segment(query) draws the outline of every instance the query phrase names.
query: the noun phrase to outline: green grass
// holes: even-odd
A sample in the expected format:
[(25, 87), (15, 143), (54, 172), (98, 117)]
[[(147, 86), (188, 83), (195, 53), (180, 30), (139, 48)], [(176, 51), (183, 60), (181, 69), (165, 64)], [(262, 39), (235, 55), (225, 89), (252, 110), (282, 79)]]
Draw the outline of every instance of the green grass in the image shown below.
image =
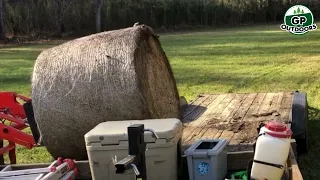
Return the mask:
[[(249, 92), (275, 92), (297, 90), (307, 92), (310, 109), (309, 131), (310, 153), (300, 158), (300, 166), (306, 179), (317, 179), (320, 175), (320, 171), (317, 170), (320, 165), (318, 153), (320, 149), (320, 116), (319, 112), (320, 104), (320, 62), (320, 34), (319, 30), (300, 36), (281, 31), (278, 25), (260, 26), (211, 30), (213, 31), (166, 34), (161, 34), (160, 39), (172, 66), (180, 95), (184, 96), (189, 100), (194, 99), (197, 94), (202, 93)], [(28, 45), (28, 46), (0, 48), (0, 91), (14, 91), (30, 96), (30, 78), (34, 62), (40, 51), (53, 45)], [(30, 151), (19, 147), (18, 163), (51, 161), (51, 159), (44, 148), (36, 148)]]

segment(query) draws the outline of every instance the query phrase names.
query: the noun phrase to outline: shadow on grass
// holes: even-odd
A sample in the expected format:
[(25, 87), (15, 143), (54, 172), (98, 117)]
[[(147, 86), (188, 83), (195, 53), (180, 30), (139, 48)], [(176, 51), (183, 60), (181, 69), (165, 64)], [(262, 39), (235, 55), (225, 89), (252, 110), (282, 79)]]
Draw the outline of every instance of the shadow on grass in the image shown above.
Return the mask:
[(227, 32), (220, 33), (196, 34), (171, 36), (160, 38), (161, 44), (166, 47), (175, 49), (197, 46), (201, 46), (210, 44), (222, 46), (221, 45), (237, 44), (241, 43), (242, 44), (248, 44), (252, 45), (259, 44), (267, 46), (271, 46), (273, 44), (290, 42), (291, 45), (296, 44), (301, 47), (303, 46), (298, 44), (307, 42), (311, 44), (312, 43), (316, 43), (317, 34), (308, 34), (308, 36), (299, 37), (299, 38), (292, 36), (287, 36), (282, 33), (270, 34), (262, 33), (258, 33), (252, 34), (252, 31), (248, 30), (248, 31), (240, 33), (225, 33)]
[(320, 168), (320, 110), (316, 108), (308, 106), (308, 110), (309, 116), (308, 126), (308, 130), (309, 150), (308, 154), (303, 155), (299, 157), (298, 162), (299, 160), (299, 167), (303, 175), (304, 179), (305, 180), (314, 180), (319, 179), (320, 175), (319, 166)]
[[(250, 69), (243, 69), (244, 73), (236, 73), (226, 69), (216, 67), (220, 70), (218, 72), (210, 71), (201, 71), (196, 68), (190, 67), (180, 67), (175, 69), (175, 78), (178, 85), (182, 85), (188, 88), (200, 87), (201, 86), (210, 87), (219, 86), (224, 87), (223, 91), (231, 93), (240, 90), (271, 91), (282, 91), (296, 89), (300, 88), (296, 85), (305, 83), (306, 75), (302, 73), (298, 74), (284, 73), (282, 72), (283, 68), (272, 68), (263, 70), (261, 69), (256, 70), (262, 72), (251, 72)], [(196, 94), (202, 93), (203, 89), (195, 89)], [(279, 86), (280, 83), (283, 86)]]
[(188, 50), (189, 51), (181, 51), (172, 53), (174, 57), (175, 56), (187, 56), (191, 57), (200, 58), (204, 56), (238, 56), (251, 56), (255, 55), (257, 56), (266, 55), (270, 56), (271, 53), (273, 56), (277, 55), (281, 55), (292, 54), (296, 52), (300, 54), (312, 54), (320, 52), (316, 49), (313, 49), (307, 46), (300, 46), (298, 45), (295, 47), (289, 45), (287, 46), (283, 45), (283, 46), (279, 48), (271, 47), (258, 46), (254, 47), (247, 47), (243, 46), (235, 47), (237, 46), (215, 47), (204, 47), (190, 46)]

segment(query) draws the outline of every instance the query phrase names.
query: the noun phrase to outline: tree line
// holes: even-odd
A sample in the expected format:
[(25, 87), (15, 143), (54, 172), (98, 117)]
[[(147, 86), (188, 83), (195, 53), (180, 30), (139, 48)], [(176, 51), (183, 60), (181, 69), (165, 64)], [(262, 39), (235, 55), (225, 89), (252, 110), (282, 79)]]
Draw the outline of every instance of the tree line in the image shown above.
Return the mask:
[(137, 22), (144, 23), (156, 29), (177, 29), (197, 27), (234, 26), (236, 25), (258, 23), (266, 23), (283, 21), (283, 17), (288, 8), (297, 4), (305, 5), (310, 8), (316, 19), (320, 14), (320, 2), (317, 0), (90, 0), (86, 1), (80, 0), (0, 0), (0, 38), (3, 38), (5, 33), (14, 36), (28, 35), (27, 36), (55, 35), (57, 36), (66, 35), (79, 35), (93, 33), (101, 31), (123, 28), (130, 26)]

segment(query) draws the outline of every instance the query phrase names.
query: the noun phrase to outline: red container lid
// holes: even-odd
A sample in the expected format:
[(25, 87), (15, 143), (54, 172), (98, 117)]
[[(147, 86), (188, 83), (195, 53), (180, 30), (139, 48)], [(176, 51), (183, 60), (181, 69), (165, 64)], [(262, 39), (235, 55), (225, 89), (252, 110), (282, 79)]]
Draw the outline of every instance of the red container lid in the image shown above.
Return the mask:
[(272, 136), (280, 138), (288, 138), (292, 136), (292, 130), (285, 125), (285, 124), (274, 121), (270, 121), (266, 123), (265, 126), (266, 129), (270, 131), (267, 131), (265, 132)]
[(267, 123), (266, 122), (265, 126), (268, 130), (276, 132), (282, 132), (286, 130), (287, 128), (287, 126), (285, 124), (274, 121), (271, 121)]

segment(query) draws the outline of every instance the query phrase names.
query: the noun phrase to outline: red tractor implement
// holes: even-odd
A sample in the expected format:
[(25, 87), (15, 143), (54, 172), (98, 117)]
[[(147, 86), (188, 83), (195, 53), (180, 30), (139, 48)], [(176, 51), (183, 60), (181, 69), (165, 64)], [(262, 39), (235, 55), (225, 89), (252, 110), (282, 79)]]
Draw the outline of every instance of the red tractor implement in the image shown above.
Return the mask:
[[(16, 164), (16, 156), (15, 152), (16, 144), (21, 145), (31, 150), (36, 145), (39, 138), (39, 133), (34, 119), (32, 106), (30, 98), (23, 96), (13, 92), (0, 92), (0, 121), (1, 119), (0, 128), (0, 140), (1, 138), (0, 147), (0, 163), (4, 164), (3, 163), (3, 156), (5, 153), (9, 153), (10, 164)], [(22, 131), (29, 127), (31, 128), (32, 135)], [(9, 144), (4, 147), (3, 144), (3, 140), (7, 140)]]

